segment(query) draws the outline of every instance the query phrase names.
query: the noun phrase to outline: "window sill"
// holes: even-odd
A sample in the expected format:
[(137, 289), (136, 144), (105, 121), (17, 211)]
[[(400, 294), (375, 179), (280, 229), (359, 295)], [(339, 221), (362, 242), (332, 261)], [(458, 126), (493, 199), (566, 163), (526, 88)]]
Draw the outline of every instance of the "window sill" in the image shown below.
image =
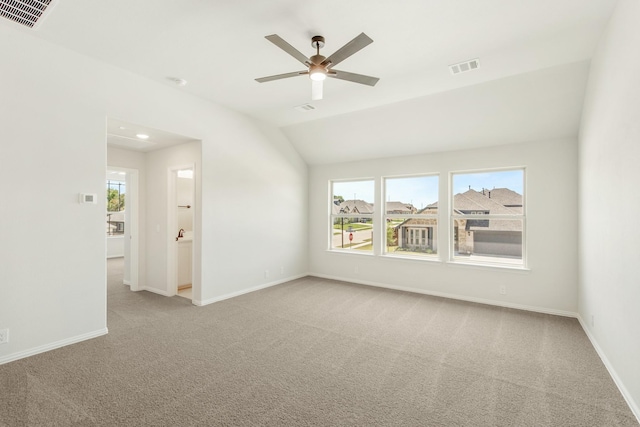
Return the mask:
[(489, 263), (483, 262), (475, 262), (456, 260), (450, 260), (445, 262), (447, 265), (456, 266), (461, 266), (464, 268), (471, 268), (500, 270), (504, 270), (518, 272), (529, 272), (532, 270), (522, 265), (512, 264), (514, 265), (508, 264)]
[(419, 255), (411, 256), (413, 255), (399, 255), (386, 253), (379, 256), (383, 259), (387, 259), (390, 260), (394, 259), (412, 261), (423, 262), (442, 263), (442, 261), (438, 255), (423, 256)]
[(371, 257), (376, 256), (371, 252), (365, 252), (354, 250), (348, 250), (342, 249), (344, 250), (336, 249), (327, 249), (326, 252), (329, 253), (335, 254), (339, 254), (344, 255), (342, 254), (361, 256), (369, 256)]

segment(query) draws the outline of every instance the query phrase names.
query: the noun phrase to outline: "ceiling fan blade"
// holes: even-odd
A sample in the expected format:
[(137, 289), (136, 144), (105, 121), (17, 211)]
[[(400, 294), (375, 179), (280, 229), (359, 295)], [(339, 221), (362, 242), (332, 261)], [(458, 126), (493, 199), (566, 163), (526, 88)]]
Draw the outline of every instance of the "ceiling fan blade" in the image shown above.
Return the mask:
[(312, 80), (312, 100), (319, 100), (323, 99), (323, 82), (322, 80), (316, 81)]
[(321, 65), (325, 65), (329, 68), (333, 67), (365, 47), (374, 41), (365, 34), (366, 33), (362, 33), (356, 37), (330, 56), (323, 61)]
[(287, 78), (308, 74), (308, 71), (301, 71), (299, 72), (294, 72), (276, 75), (269, 76), (260, 78), (256, 78), (255, 80), (260, 83)]
[(300, 52), (279, 36), (276, 34), (265, 36), (265, 38), (292, 56), (300, 62), (306, 66), (309, 59), (305, 55)]
[(379, 78), (353, 73), (343, 71), (335, 70), (331, 70), (331, 72), (327, 74), (329, 78), (330, 77), (371, 86), (375, 86), (375, 85), (379, 80)]

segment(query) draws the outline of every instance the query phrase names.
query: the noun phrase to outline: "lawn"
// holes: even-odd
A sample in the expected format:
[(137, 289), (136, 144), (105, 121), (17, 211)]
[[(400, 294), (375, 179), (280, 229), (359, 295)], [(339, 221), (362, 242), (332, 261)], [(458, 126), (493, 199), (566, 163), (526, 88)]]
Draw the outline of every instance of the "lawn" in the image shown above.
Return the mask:
[[(344, 224), (344, 231), (347, 231), (350, 226), (355, 231), (361, 230), (372, 229), (372, 224), (362, 223), (352, 223), (350, 224)], [(342, 227), (341, 224), (334, 224), (334, 230), (341, 230)]]

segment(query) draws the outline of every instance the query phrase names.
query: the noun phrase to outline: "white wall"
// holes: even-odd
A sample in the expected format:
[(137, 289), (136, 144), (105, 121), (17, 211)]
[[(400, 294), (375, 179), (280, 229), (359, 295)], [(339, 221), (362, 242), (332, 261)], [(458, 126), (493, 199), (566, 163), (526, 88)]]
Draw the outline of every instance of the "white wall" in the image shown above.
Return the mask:
[(106, 257), (109, 258), (124, 257), (124, 236), (111, 236), (107, 238), (107, 252)]
[(638, 272), (638, 254), (640, 234), (637, 224), (640, 213), (640, 199), (636, 189), (640, 180), (640, 51), (640, 3), (636, 0), (620, 0), (593, 59), (582, 122), (579, 151), (580, 183), (580, 264), (579, 311), (583, 324), (609, 367), (635, 413), (640, 419), (640, 336), (637, 329), (640, 324), (640, 282)]
[(107, 116), (202, 140), (201, 195), (201, 216), (202, 299), (214, 300), (273, 282), (276, 277), (264, 278), (263, 270), (285, 266), (284, 279), (307, 272), (307, 197), (307, 167), (278, 130), (259, 125), (241, 115), (185, 93), (172, 86), (157, 83), (32, 37), (32, 31), (0, 24), (0, 147), (0, 180), (13, 183), (5, 187), (4, 199), (21, 206), (20, 215), (6, 203), (0, 204), (0, 296), (0, 328), (10, 328), (11, 342), (0, 346), (0, 363), (106, 332), (106, 312), (104, 222), (105, 201), (99, 197), (98, 205), (79, 205), (78, 192), (103, 194), (107, 160), (105, 142)]
[[(177, 205), (183, 207), (177, 207), (178, 229), (182, 229), (186, 231), (193, 231), (193, 221), (194, 189), (194, 178), (177, 177)], [(191, 206), (191, 208), (187, 208), (186, 206)]]
[[(203, 159), (217, 159), (214, 167), (203, 169), (202, 219), (202, 251), (208, 255), (203, 258), (203, 283), (206, 277), (215, 276), (215, 286), (203, 286), (201, 299), (205, 303), (231, 295), (241, 290), (279, 281), (306, 274), (308, 270), (308, 194), (307, 166), (280, 131), (257, 122), (237, 120), (227, 125), (234, 131), (214, 135), (215, 144), (203, 144)], [(266, 144), (261, 141), (267, 137), (273, 144)], [(265, 277), (265, 270), (269, 271), (269, 277)], [(214, 191), (204, 191), (205, 187)]]
[[(562, 314), (575, 314), (577, 307), (577, 140), (566, 139), (424, 155), (315, 166), (310, 167), (310, 272), (317, 275), (441, 295)], [(448, 172), (477, 169), (509, 167), (526, 166), (527, 251), (529, 271), (513, 270), (414, 260), (406, 260), (389, 257), (341, 253), (327, 251), (328, 209), (328, 180), (370, 177), (375, 178), (378, 188), (382, 176), (425, 173), (440, 173), (440, 206), (446, 206), (448, 199)], [(448, 209), (441, 209), (439, 213), (440, 233), (440, 257), (446, 260)], [(500, 285), (507, 286), (507, 295), (499, 295)], [(376, 206), (381, 206), (380, 194), (377, 190)]]
[[(175, 238), (178, 233), (177, 224), (170, 232), (167, 228), (170, 220), (169, 215), (175, 215), (176, 206), (169, 206), (168, 199), (169, 168), (179, 166), (195, 165), (194, 172), (195, 189), (201, 188), (201, 141), (196, 141), (146, 153), (146, 201), (147, 211), (146, 222), (147, 238), (146, 281), (145, 288), (162, 294), (173, 295), (175, 290), (169, 289), (168, 274), (167, 244), (175, 245)], [(201, 271), (201, 243), (200, 235), (196, 234), (193, 241), (193, 248), (194, 268), (197, 273)], [(202, 192), (196, 190), (196, 197), (193, 209), (195, 218), (196, 230), (200, 230), (201, 219), (200, 215), (201, 209)], [(200, 302), (201, 280), (201, 272), (193, 276), (193, 299)]]

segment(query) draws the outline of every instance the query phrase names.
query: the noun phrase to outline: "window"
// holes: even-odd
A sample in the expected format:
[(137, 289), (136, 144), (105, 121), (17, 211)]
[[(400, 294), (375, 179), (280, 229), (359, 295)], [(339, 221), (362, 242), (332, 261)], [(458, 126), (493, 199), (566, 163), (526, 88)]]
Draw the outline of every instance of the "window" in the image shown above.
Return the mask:
[(331, 210), (330, 249), (335, 250), (342, 250), (363, 253), (373, 253), (373, 225), (374, 203), (374, 180), (362, 180), (360, 181), (333, 181), (331, 187)]
[(108, 179), (106, 183), (107, 209), (107, 235), (110, 236), (123, 235), (125, 230), (125, 217), (124, 213), (125, 207), (125, 199), (126, 185), (124, 181), (120, 181)]
[(437, 212), (438, 206), (438, 176), (415, 176), (411, 177), (384, 178), (385, 209), (384, 220), (386, 226), (384, 252), (390, 255), (432, 256), (437, 254), (438, 250), (437, 240), (438, 230)]
[(455, 261), (492, 264), (524, 266), (525, 207), (524, 200), (524, 169), (463, 173), (452, 173), (452, 191), (451, 234), (454, 238), (450, 257)]

